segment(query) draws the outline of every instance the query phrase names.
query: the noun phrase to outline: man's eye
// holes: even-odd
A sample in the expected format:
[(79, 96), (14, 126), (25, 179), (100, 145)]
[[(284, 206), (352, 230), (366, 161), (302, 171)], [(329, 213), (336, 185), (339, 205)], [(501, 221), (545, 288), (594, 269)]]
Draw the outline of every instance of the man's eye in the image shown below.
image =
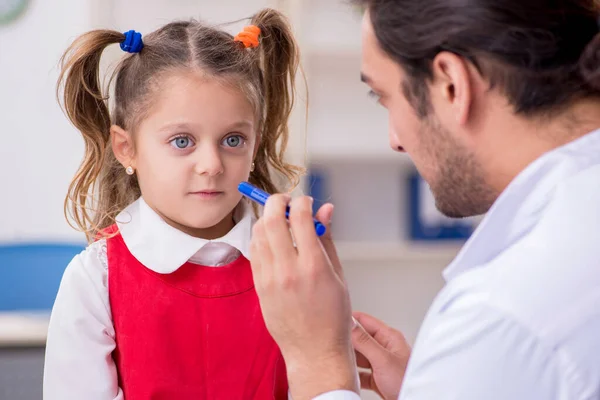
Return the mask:
[(369, 98), (373, 99), (374, 101), (379, 102), (381, 98), (381, 96), (372, 90), (371, 89), (368, 93)]

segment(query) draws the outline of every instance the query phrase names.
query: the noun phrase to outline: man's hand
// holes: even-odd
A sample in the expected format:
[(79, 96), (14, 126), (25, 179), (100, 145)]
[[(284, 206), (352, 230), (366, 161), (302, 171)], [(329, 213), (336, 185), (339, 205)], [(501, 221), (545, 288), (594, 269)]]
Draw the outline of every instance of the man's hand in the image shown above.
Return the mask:
[(324, 205), (315, 217), (327, 226), (327, 232), (321, 239), (316, 235), (312, 213), (312, 199), (308, 197), (297, 198), (291, 203), (289, 221), (285, 217), (285, 210), (289, 200), (288, 195), (271, 195), (265, 206), (263, 217), (255, 223), (251, 245), (251, 262), (255, 284), (266, 326), (281, 350), (286, 363), (291, 394), (294, 400), (310, 399), (329, 390), (343, 389), (359, 392), (356, 376), (355, 357), (351, 342), (352, 321), (350, 300), (338, 257), (331, 238), (330, 223), (334, 207), (330, 204)]
[(370, 372), (360, 372), (361, 388), (374, 391), (386, 400), (394, 400), (398, 398), (411, 350), (402, 334), (375, 318), (367, 314), (355, 312), (354, 317), (358, 323), (352, 333), (352, 341), (356, 350), (357, 365), (361, 368), (370, 369)]

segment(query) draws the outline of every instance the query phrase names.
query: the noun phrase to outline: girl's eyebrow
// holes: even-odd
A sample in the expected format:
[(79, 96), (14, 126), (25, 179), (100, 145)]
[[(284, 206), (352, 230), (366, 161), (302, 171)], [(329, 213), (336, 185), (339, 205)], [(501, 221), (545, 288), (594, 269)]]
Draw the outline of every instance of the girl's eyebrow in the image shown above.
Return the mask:
[(192, 129), (192, 125), (187, 123), (177, 122), (173, 122), (175, 123), (166, 123), (168, 124), (162, 126), (159, 130), (162, 131), (171, 131), (175, 130), (180, 131), (191, 131)]

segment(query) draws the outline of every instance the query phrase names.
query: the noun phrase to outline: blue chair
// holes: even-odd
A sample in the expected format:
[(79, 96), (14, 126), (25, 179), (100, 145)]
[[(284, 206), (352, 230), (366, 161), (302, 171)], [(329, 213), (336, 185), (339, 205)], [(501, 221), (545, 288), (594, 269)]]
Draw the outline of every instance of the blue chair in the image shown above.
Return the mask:
[(43, 243), (39, 244), (24, 243), (20, 244), (0, 245), (0, 311), (49, 311), (52, 307), (63, 274), (66, 267), (75, 255), (81, 252), (85, 247), (84, 245)]

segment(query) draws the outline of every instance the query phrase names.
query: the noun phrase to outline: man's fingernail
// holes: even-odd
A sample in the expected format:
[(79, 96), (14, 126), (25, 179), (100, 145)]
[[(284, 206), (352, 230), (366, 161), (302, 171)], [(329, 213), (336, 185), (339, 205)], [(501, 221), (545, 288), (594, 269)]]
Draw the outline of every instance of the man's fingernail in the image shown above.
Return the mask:
[(353, 325), (352, 329), (357, 328), (355, 327), (359, 326), (359, 324), (357, 320), (352, 316)]

